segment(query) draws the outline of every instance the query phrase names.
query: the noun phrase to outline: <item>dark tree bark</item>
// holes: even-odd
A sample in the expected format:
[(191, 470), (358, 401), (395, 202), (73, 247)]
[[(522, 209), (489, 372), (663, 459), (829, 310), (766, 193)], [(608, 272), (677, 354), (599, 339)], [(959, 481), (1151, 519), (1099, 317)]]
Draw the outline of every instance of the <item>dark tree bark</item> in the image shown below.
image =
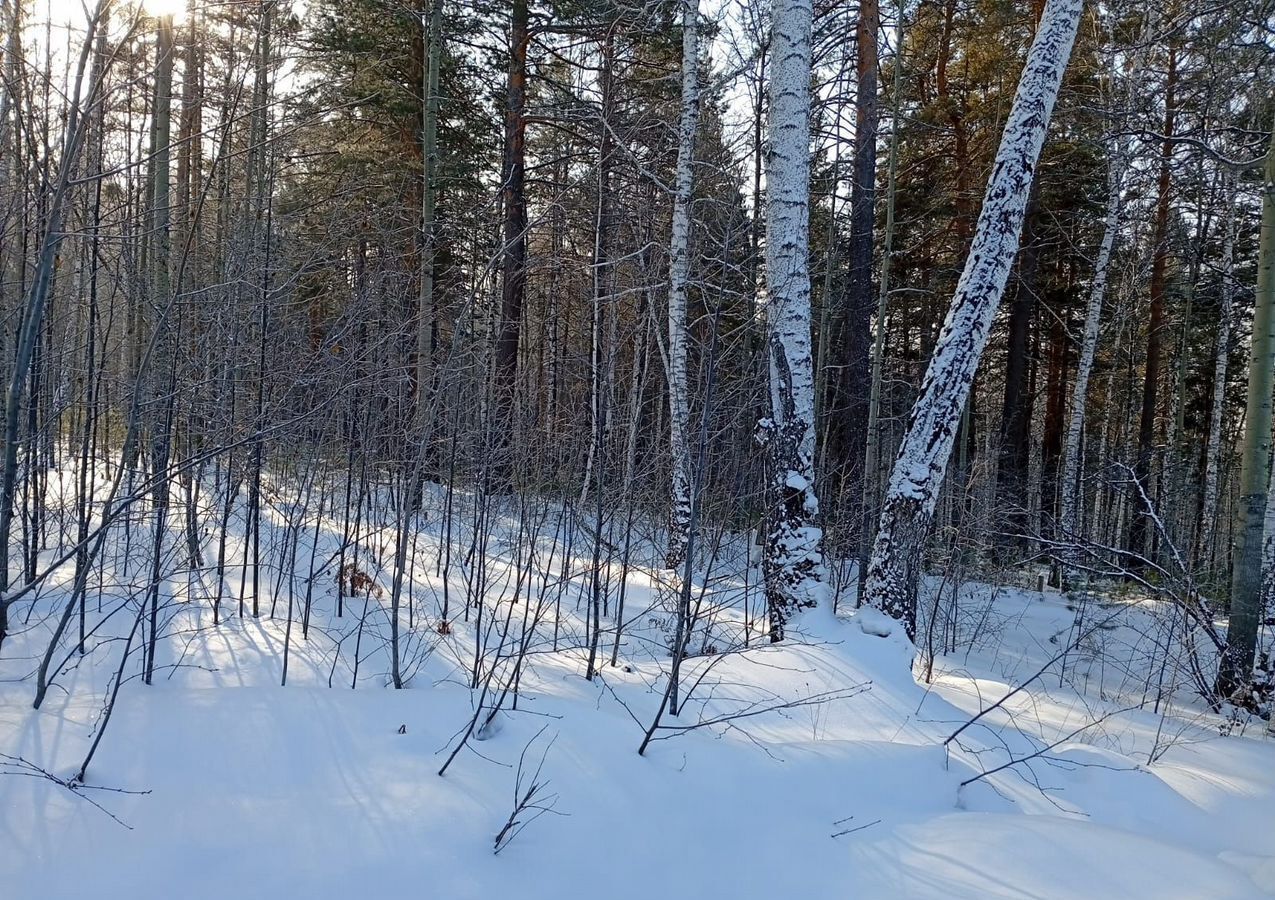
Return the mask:
[(1049, 532), (1056, 517), (1059, 493), (1058, 482), (1063, 443), (1067, 390), (1068, 331), (1061, 314), (1053, 316), (1050, 331), (1045, 403), (1046, 407), (1041, 452), (1041, 494), (1039, 498), (1042, 530)]
[[(1134, 473), (1146, 497), (1154, 499), (1151, 481), (1162, 357), (1162, 339), (1165, 326), (1165, 295), (1169, 259), (1168, 230), (1170, 208), (1171, 170), (1170, 162), (1174, 146), (1173, 136), (1176, 112), (1177, 58), (1176, 48), (1170, 47), (1165, 89), (1164, 139), (1159, 168), (1155, 222), (1155, 250), (1150, 281), (1149, 312), (1144, 376), (1138, 437), (1138, 448)], [(1136, 556), (1150, 553), (1148, 545), (1153, 528), (1150, 520), (1152, 513), (1140, 500), (1134, 500), (1138, 507), (1132, 517), (1127, 548), (1135, 557), (1131, 564), (1137, 565)]]
[(500, 324), (495, 343), (494, 366), (494, 405), (497, 417), (493, 433), (501, 444), (507, 443), (512, 425), (513, 402), (516, 385), (518, 352), (526, 284), (527, 220), (525, 190), (525, 155), (527, 54), (530, 37), (529, 8), (526, 0), (514, 0), (511, 11), (509, 58), (506, 92), (505, 141), (502, 183), (503, 228), (502, 291)]
[(1000, 433), (1000, 445), (997, 475), (997, 493), (1003, 514), (1002, 527), (1008, 534), (1024, 534), (1027, 524), (1026, 490), (1030, 455), (1033, 394), (1029, 383), (1031, 331), (1036, 310), (1039, 287), (1039, 251), (1036, 232), (1039, 207), (1037, 182), (1033, 186), (1029, 201), (1014, 293), (1010, 308), (1007, 356)]
[(854, 142), (850, 234), (847, 250), (848, 272), (846, 306), (847, 322), (844, 366), (841, 371), (843, 408), (834, 420), (842, 433), (842, 487), (847, 496), (862, 497), (870, 390), (871, 318), (876, 299), (872, 287), (872, 271), (877, 129), (879, 118), (877, 87), (879, 12), (877, 0), (862, 0), (856, 32), (857, 48), (856, 120)]

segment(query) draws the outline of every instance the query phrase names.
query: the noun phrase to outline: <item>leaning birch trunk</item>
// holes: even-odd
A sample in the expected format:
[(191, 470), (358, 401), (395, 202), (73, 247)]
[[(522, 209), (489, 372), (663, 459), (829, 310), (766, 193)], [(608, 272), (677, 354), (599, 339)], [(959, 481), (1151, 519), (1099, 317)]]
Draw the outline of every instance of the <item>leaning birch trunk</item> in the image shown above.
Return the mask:
[(1238, 514), (1235, 532), (1227, 648), (1222, 658), (1217, 678), (1217, 692), (1220, 697), (1244, 699), (1251, 685), (1260, 617), (1263, 532), (1269, 483), (1272, 416), (1272, 382), (1275, 377), (1275, 128), (1266, 157), (1262, 181), (1263, 192), (1257, 278), (1245, 424), (1242, 448)]
[[(1081, 442), (1084, 429), (1088, 386), (1094, 363), (1111, 258), (1120, 223), (1121, 187), (1126, 155), (1119, 139), (1113, 138), (1108, 161), (1108, 198), (1103, 235), (1101, 239), (1088, 301), (1081, 351), (1071, 397), (1068, 426), (1064, 442), (1064, 460), (1060, 514), (1061, 540), (1074, 545), (1079, 537), (1080, 484), (1082, 459)], [(1069, 568), (1063, 565), (1060, 582), (1065, 589), (1068, 585)], [(1074, 553), (1067, 551), (1066, 557), (1074, 560)]]
[(690, 257), (690, 212), (693, 190), (694, 143), (698, 119), (699, 88), (698, 79), (698, 0), (682, 0), (682, 79), (678, 153), (670, 245), (670, 258), (668, 375), (670, 415), (671, 485), (671, 506), (670, 527), (665, 566), (675, 570), (682, 564), (686, 550), (691, 518), (691, 470), (686, 430), (689, 419), (687, 372), (687, 303)]
[[(1031, 183), (1082, 12), (1083, 0), (1049, 0), (1030, 50), (996, 158), (971, 248), (890, 479), (869, 564), (865, 598), (874, 606), (902, 623), (909, 640), (916, 635), (916, 592), (923, 547), (972, 381), (1016, 253)], [(876, 617), (860, 619), (864, 628), (884, 635), (894, 630)]]
[(773, 12), (766, 209), (766, 280), (771, 420), (762, 424), (772, 457), (773, 498), (769, 516), (763, 564), (772, 641), (783, 640), (785, 625), (795, 611), (818, 606), (826, 589), (814, 472), (814, 377), (811, 347), (810, 284), (808, 266), (811, 39), (812, 0), (775, 0)]
[(1233, 265), (1234, 249), (1235, 193), (1235, 175), (1228, 170), (1226, 176), (1227, 213), (1223, 243), (1221, 267), (1221, 304), (1209, 429), (1206, 450), (1205, 478), (1200, 521), (1197, 529), (1193, 555), (1196, 563), (1203, 563), (1211, 570), (1216, 544), (1214, 537), (1217, 514), (1221, 440), (1231, 333), (1231, 322), (1234, 292)]

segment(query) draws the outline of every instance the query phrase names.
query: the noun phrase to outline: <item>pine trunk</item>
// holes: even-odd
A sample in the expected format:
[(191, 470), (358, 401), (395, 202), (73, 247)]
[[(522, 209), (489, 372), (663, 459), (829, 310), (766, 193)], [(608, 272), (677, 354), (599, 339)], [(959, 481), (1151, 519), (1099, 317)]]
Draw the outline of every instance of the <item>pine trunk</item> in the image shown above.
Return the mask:
[(879, 113), (877, 90), (879, 11), (877, 0), (861, 0), (856, 30), (857, 41), (855, 123), (850, 222), (850, 235), (847, 248), (848, 276), (846, 304), (845, 357), (841, 373), (841, 406), (835, 426), (841, 433), (842, 489), (852, 497), (862, 497), (871, 386), (871, 319), (875, 301), (872, 289), (872, 267), (875, 207), (876, 148)]
[[(528, 0), (513, 0), (510, 23), (509, 65), (506, 88), (504, 168), (502, 179), (503, 235), (500, 319), (494, 349), (494, 403), (497, 414), (495, 441), (507, 451), (512, 423), (520, 335), (526, 284), (527, 222), (525, 191), (525, 154), (527, 53), (530, 37)], [(497, 466), (501, 473), (496, 482), (509, 482), (513, 467), (502, 459)]]
[(435, 321), (434, 300), (436, 174), (438, 154), (437, 141), (437, 123), (439, 103), (439, 73), (441, 60), (442, 0), (432, 0), (427, 27), (427, 47), (422, 100), (422, 196), (420, 246), (420, 282), (418, 309), (415, 383), (417, 429), (420, 440), (426, 439), (433, 374), (433, 358)]

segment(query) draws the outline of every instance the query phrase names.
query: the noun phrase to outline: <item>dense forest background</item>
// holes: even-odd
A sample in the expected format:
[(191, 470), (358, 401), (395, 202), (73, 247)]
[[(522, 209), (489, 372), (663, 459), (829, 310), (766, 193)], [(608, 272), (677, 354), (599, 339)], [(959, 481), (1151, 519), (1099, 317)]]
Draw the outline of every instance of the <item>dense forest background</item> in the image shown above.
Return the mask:
[[(510, 503), (560, 502), (589, 532), (594, 602), (617, 591), (599, 569), (657, 545), (670, 566), (701, 563), (729, 535), (769, 529), (793, 484), (773, 417), (767, 256), (774, 52), (769, 4), (515, 0), (402, 4), (385, 0), (206, 2), (148, 8), (108, 0), (95, 8), (6, 0), (0, 95), (0, 288), (7, 423), (0, 523), (0, 609), (11, 613), (70, 564), (70, 598), (53, 641), (73, 641), (108, 531), (154, 551), (133, 575), (138, 596), (157, 604), (163, 577), (243, 565), (246, 588), (205, 598), (220, 614), (264, 614), (257, 601), (287, 565), (306, 514), (340, 521), (339, 598), (359, 593), (359, 577), (382, 579), (398, 604), (408, 540), (373, 562), (360, 558), (359, 535), (375, 517), (405, 533), (431, 486), (444, 486), (449, 523), (454, 490)], [(1245, 702), (1262, 678), (1260, 578), (1235, 578), (1238, 533), (1269, 514), (1243, 485), (1270, 478), (1271, 365), (1262, 342), (1262, 203), (1269, 205), (1274, 29), (1269, 5), (1109, 2), (1086, 4), (1026, 207), (1020, 249), (958, 424), (923, 568), (1074, 588), (1091, 578), (1120, 576), (1172, 600), (1223, 650), (1216, 625), (1240, 583), (1254, 636), (1218, 691)], [(813, 363), (813, 483), (796, 486), (818, 531), (827, 603), (845, 602), (865, 566), (889, 477), (974, 237), (993, 162), (1045, 3), (1001, 0), (815, 3), (809, 91), (809, 350)], [(782, 637), (785, 599), (774, 591), (757, 632)], [(420, 613), (441, 634), (458, 613), (445, 605)], [(262, 540), (263, 522), (288, 524), (283, 541)], [(225, 533), (242, 516), (243, 557)], [(489, 506), (474, 502), (475, 535)]]

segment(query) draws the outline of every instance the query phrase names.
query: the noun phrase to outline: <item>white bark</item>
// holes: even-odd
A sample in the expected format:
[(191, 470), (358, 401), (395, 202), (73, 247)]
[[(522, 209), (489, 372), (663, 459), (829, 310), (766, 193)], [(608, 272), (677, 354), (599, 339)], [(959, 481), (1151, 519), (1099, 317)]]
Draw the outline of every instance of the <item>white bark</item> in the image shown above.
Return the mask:
[(1206, 456), (1206, 466), (1201, 518), (1197, 532), (1196, 549), (1197, 560), (1211, 563), (1215, 544), (1212, 536), (1216, 533), (1221, 440), (1231, 330), (1231, 322), (1234, 291), (1233, 267), (1235, 205), (1235, 184), (1233, 174), (1228, 172), (1226, 177), (1227, 209), (1221, 266), (1222, 274), (1218, 340), (1215, 361), (1214, 382)]
[(814, 389), (808, 257), (810, 141), (811, 0), (775, 0), (773, 11), (769, 133), (767, 160), (766, 237), (767, 322), (771, 409), (767, 438), (772, 453), (774, 501), (770, 514), (763, 567), (773, 640), (783, 639), (785, 622), (797, 610), (818, 606), (826, 590), (814, 473)]
[(1239, 489), (1234, 545), (1227, 649), (1219, 666), (1218, 691), (1223, 698), (1245, 693), (1250, 687), (1260, 622), (1263, 539), (1269, 487), (1273, 393), (1275, 377), (1275, 133), (1273, 129), (1261, 183), (1263, 192), (1257, 277)]
[[(1108, 198), (1103, 231), (1089, 295), (1081, 351), (1071, 397), (1068, 428), (1064, 441), (1059, 531), (1063, 540), (1074, 542), (1080, 537), (1081, 488), (1083, 461), (1080, 447), (1084, 432), (1088, 386), (1094, 362), (1111, 261), (1120, 225), (1123, 176), (1129, 162), (1127, 141), (1118, 135), (1133, 104), (1145, 55), (1141, 49), (1134, 52), (1129, 70), (1124, 77), (1123, 103), (1116, 109), (1107, 140), (1108, 173)], [(1140, 48), (1149, 45), (1157, 18), (1149, 13), (1144, 20), (1138, 44)], [(1109, 77), (1113, 94), (1118, 76), (1113, 52)], [(1067, 576), (1065, 569), (1061, 576), (1065, 585)]]
[(1007, 121), (967, 260), (920, 392), (887, 489), (868, 572), (866, 595), (869, 602), (902, 623), (909, 638), (915, 636), (916, 588), (923, 546), (972, 382), (1016, 253), (1032, 180), (1082, 12), (1083, 0), (1049, 0), (1041, 19)]
[(1268, 488), (1265, 521), (1265, 537), (1262, 588), (1262, 608), (1264, 616), (1270, 616), (1275, 608), (1275, 504), (1271, 498), (1275, 498), (1275, 465), (1272, 464)]
[(698, 75), (698, 0), (682, 0), (682, 77), (678, 151), (670, 246), (670, 261), (668, 371), (670, 414), (671, 482), (671, 510), (669, 539), (665, 565), (675, 570), (684, 560), (691, 519), (691, 467), (687, 431), (689, 416), (687, 372), (687, 300), (690, 260), (691, 205), (693, 196), (695, 135), (698, 121), (699, 90)]
[(1094, 363), (1111, 259), (1120, 221), (1121, 187), (1123, 172), (1127, 159), (1122, 143), (1112, 138), (1108, 164), (1108, 197), (1103, 234), (1100, 244), (1089, 294), (1081, 351), (1071, 397), (1068, 427), (1064, 443), (1064, 460), (1060, 517), (1061, 536), (1064, 541), (1076, 541), (1079, 530), (1081, 443), (1084, 428), (1088, 386)]

